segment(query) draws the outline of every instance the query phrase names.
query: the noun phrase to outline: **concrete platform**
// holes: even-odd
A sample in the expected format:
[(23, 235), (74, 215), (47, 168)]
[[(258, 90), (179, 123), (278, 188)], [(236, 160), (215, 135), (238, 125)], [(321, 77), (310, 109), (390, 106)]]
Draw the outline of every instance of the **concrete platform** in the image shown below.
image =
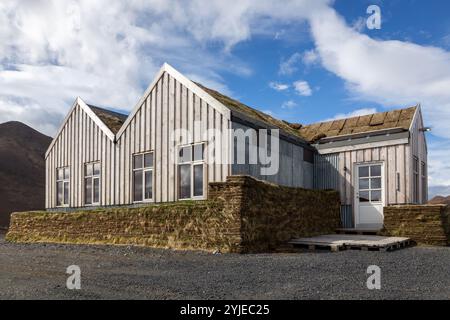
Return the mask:
[(336, 234), (332, 234), (328, 235), (325, 235), (307, 238), (292, 239), (289, 243), (295, 247), (305, 247), (311, 250), (326, 249), (333, 251), (337, 251), (349, 249), (373, 251), (390, 251), (410, 246), (412, 243), (409, 238), (399, 237), (390, 237), (371, 235), (358, 235)]

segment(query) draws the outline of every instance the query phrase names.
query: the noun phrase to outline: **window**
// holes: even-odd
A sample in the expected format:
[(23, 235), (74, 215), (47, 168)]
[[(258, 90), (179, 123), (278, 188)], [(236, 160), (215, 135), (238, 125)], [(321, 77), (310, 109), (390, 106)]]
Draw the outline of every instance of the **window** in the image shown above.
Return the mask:
[(204, 156), (205, 150), (203, 142), (202, 144), (197, 144), (181, 147), (179, 152), (178, 165), (178, 182), (179, 186), (178, 195), (178, 199), (186, 199), (200, 197), (204, 197)]
[(415, 156), (413, 156), (413, 201), (414, 203), (418, 203), (419, 201), (419, 161), (417, 157)]
[(100, 172), (101, 170), (99, 161), (95, 163), (91, 163), (85, 164), (85, 205), (91, 205), (100, 204)]
[(369, 165), (367, 166), (361, 166), (358, 168), (359, 188), (359, 202), (382, 202), (382, 184), (381, 165)]
[(57, 188), (57, 206), (68, 206), (69, 204), (69, 192), (70, 178), (70, 174), (69, 167), (64, 167), (62, 168), (58, 168), (57, 171), (57, 182), (56, 180)]
[(421, 162), (421, 166), (422, 192), (422, 203), (424, 204), (428, 202), (427, 185), (427, 169), (426, 164), (425, 162)]
[(133, 187), (134, 201), (136, 202), (151, 201), (153, 198), (153, 152), (146, 152), (148, 153), (138, 154), (133, 156)]

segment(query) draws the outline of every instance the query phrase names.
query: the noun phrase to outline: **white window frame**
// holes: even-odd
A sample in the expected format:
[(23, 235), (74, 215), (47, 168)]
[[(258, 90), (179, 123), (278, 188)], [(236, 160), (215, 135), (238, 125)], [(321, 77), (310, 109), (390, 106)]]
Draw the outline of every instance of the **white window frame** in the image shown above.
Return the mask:
[[(91, 162), (84, 164), (84, 191), (83, 195), (84, 205), (87, 206), (96, 206), (100, 205), (101, 201), (101, 187), (102, 189), (101, 180), (101, 164), (99, 161)], [(86, 198), (86, 194), (87, 180), (91, 178), (91, 203), (87, 203)], [(94, 203), (94, 180), (97, 179), (98, 181), (99, 186), (98, 193), (99, 191), (98, 197), (98, 201)], [(92, 166), (92, 173), (89, 175), (87, 175), (87, 166)], [(95, 165), (99, 165), (100, 166), (98, 174), (95, 174)]]
[[(183, 145), (178, 146), (177, 161), (177, 175), (176, 179), (177, 183), (177, 198), (179, 201), (188, 200), (202, 200), (206, 199), (207, 195), (206, 187), (207, 183), (205, 183), (207, 175), (206, 174), (207, 167), (206, 164), (206, 142), (201, 142), (199, 143), (195, 143)], [(190, 165), (190, 197), (184, 198), (180, 198), (180, 165)], [(202, 180), (203, 184), (202, 187), (202, 196), (194, 196), (194, 183), (195, 179), (194, 172), (194, 166), (202, 166), (203, 179)], [(179, 153), (182, 149), (190, 146), (191, 150), (191, 161), (184, 162), (180, 161)], [(203, 156), (201, 160), (194, 160), (194, 147), (198, 145), (203, 145)]]
[[(154, 173), (155, 161), (155, 156), (154, 151), (144, 151), (146, 152), (137, 153), (133, 154), (131, 159), (132, 163), (132, 193), (133, 203), (150, 203), (154, 202), (154, 195), (155, 177)], [(142, 171), (142, 200), (135, 200), (135, 172)], [(146, 182), (145, 177), (147, 172), (152, 172), (152, 189), (151, 198), (145, 198), (145, 183)], [(152, 156), (152, 167), (145, 167), (145, 155), (149, 154), (153, 155)], [(134, 168), (135, 162), (134, 160), (136, 156), (142, 156), (142, 168)]]
[[(354, 206), (353, 215), (355, 226), (356, 228), (360, 223), (360, 211), (359, 188), (359, 182), (360, 178), (359, 173), (359, 167), (364, 166), (373, 166), (380, 165), (381, 167), (381, 202), (372, 202), (370, 193), (372, 190), (372, 188), (362, 190), (369, 190), (369, 202), (367, 203), (372, 203), (376, 205), (380, 205), (384, 208), (386, 205), (387, 200), (387, 196), (386, 192), (387, 188), (385, 180), (386, 175), (385, 168), (385, 161), (372, 161), (370, 162), (358, 162), (353, 164), (354, 179), (352, 179), (354, 186), (355, 191), (353, 193), (353, 204)], [(372, 179), (371, 172), (367, 178)], [(377, 178), (380, 176), (373, 176), (373, 178)], [(379, 188), (374, 188), (373, 190), (379, 190)]]
[[(70, 202), (70, 170), (69, 166), (63, 166), (65, 167), (60, 167), (56, 169), (56, 207), (68, 207)], [(62, 203), (58, 204), (59, 199), (58, 198), (58, 184), (62, 182)], [(66, 197), (65, 188), (66, 183), (68, 185), (68, 189), (67, 187), (68, 192), (67, 199), (67, 203), (63, 201)], [(62, 170), (62, 174), (63, 178), (61, 180), (59, 177), (59, 171)], [(66, 176), (66, 169), (68, 173), (68, 174), (67, 178)]]

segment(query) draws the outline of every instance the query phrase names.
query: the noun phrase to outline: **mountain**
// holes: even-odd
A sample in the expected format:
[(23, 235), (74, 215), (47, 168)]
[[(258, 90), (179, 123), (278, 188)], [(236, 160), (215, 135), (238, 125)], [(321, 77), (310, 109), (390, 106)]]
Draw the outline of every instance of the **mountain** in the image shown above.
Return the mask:
[(436, 196), (430, 200), (429, 201), (428, 203), (431, 204), (445, 204), (450, 205), (450, 196), (445, 197), (443, 196)]
[(12, 212), (43, 209), (45, 208), (45, 152), (53, 139), (45, 135), (20, 122), (7, 122), (0, 124), (0, 228), (9, 227), (9, 217)]

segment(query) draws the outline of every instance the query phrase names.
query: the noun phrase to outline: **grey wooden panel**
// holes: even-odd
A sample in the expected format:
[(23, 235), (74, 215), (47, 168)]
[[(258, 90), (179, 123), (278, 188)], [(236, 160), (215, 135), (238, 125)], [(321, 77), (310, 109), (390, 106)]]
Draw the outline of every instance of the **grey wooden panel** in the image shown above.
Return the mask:
[(385, 185), (387, 189), (386, 191), (388, 196), (386, 199), (388, 204), (393, 204), (397, 203), (397, 195), (395, 183), (396, 181), (396, 151), (395, 147), (389, 146), (391, 147), (387, 147), (387, 160), (385, 164), (385, 177), (386, 181)]
[[(279, 169), (277, 174), (273, 175), (261, 175), (261, 169), (263, 166), (261, 162), (257, 165), (249, 165), (248, 161), (249, 159), (247, 141), (246, 144), (246, 164), (239, 164), (236, 162), (237, 158), (237, 148), (235, 138), (229, 142), (232, 144), (232, 148), (222, 148), (222, 150), (232, 149), (234, 153), (234, 157), (232, 159), (230, 174), (247, 174), (263, 180), (288, 186), (306, 187), (307, 185), (312, 188), (313, 184), (313, 167), (306, 164), (303, 160), (303, 149), (299, 146), (294, 145), (284, 140), (280, 139), (279, 150)], [(240, 123), (235, 122), (231, 122), (231, 127), (235, 130), (242, 130), (246, 131), (250, 128)], [(270, 153), (270, 142), (267, 146), (265, 141), (260, 139), (259, 146), (266, 151), (269, 147), (269, 155)], [(225, 173), (221, 179), (226, 179)], [(295, 148), (299, 148), (298, 151), (294, 152)], [(271, 137), (269, 135), (268, 140), (270, 141)], [(220, 180), (215, 176), (216, 181)], [(262, 162), (266, 162), (264, 158)], [(295, 158), (296, 156), (299, 162)]]
[(161, 134), (162, 140), (161, 144), (162, 162), (160, 167), (161, 173), (161, 202), (168, 202), (168, 188), (169, 190), (168, 181), (168, 153), (169, 141), (168, 134), (169, 136), (168, 123), (169, 118), (168, 113), (168, 84), (169, 80), (166, 72), (163, 77), (162, 94), (162, 112), (161, 110), (162, 122)]
[(331, 189), (338, 190), (340, 189), (339, 154), (330, 154), (324, 155), (316, 154), (314, 158), (314, 188), (322, 190), (323, 189)]
[[(48, 154), (46, 162), (46, 206), (51, 208), (56, 206), (56, 168), (68, 165), (71, 169), (71, 189), (70, 206), (77, 207), (84, 205), (84, 163), (95, 161), (101, 161), (101, 192), (100, 197), (102, 205), (129, 204), (133, 202), (132, 195), (132, 153), (154, 150), (155, 158), (155, 178), (154, 185), (156, 201), (172, 201), (176, 200), (177, 183), (175, 158), (180, 145), (178, 141), (171, 141), (170, 136), (171, 132), (180, 127), (194, 129), (194, 121), (198, 120), (200, 128), (196, 130), (196, 142), (208, 140), (201, 134), (211, 128), (227, 129), (228, 121), (222, 115), (210, 106), (174, 80), (166, 74), (159, 81), (155, 89), (149, 93), (144, 102), (116, 144), (111, 141), (88, 115), (78, 105), (74, 110), (53, 147)], [(207, 181), (224, 181), (229, 171), (225, 161), (229, 156), (228, 144), (229, 136), (220, 136), (211, 144), (219, 148), (218, 157), (225, 165), (217, 163), (211, 165), (213, 169), (205, 171)], [(184, 138), (183, 143), (192, 143), (193, 139)]]
[(168, 119), (167, 142), (168, 149), (167, 172), (167, 188), (168, 192), (167, 197), (167, 201), (175, 201), (175, 169), (176, 171), (175, 162), (176, 144), (174, 140), (174, 132), (176, 127), (175, 118), (176, 107), (175, 106), (175, 79), (169, 76), (168, 91), (168, 100), (167, 107)]

